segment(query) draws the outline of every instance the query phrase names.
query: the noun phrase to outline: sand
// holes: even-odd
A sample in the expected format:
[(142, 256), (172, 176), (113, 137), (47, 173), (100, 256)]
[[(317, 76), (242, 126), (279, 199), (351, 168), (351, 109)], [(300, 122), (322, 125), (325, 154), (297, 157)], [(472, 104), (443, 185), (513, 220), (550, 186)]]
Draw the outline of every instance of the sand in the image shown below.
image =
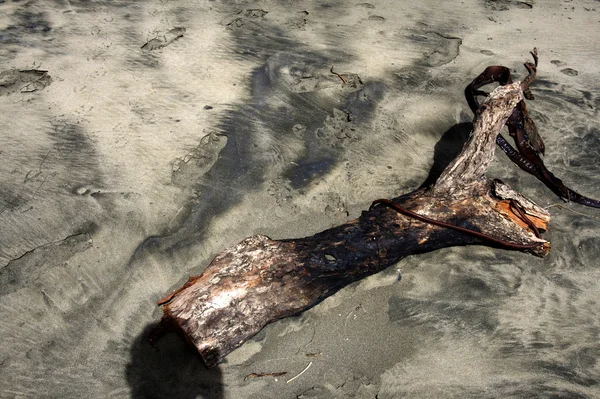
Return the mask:
[[(468, 134), (472, 117), (463, 96), (464, 87), (488, 65), (503, 64), (524, 77), (523, 63), (535, 45), (540, 53), (539, 75), (532, 88), (536, 98), (528, 107), (546, 143), (545, 162), (568, 186), (590, 197), (600, 198), (600, 3), (596, 1), (373, 1), (366, 3), (335, 1), (140, 1), (27, 0), (0, 2), (0, 391), (0, 397), (99, 398), (587, 398), (600, 397), (600, 268), (600, 213), (595, 209), (564, 203), (538, 181), (515, 167), (499, 150), (488, 176), (501, 179), (553, 213), (547, 237), (554, 247), (547, 258), (475, 245), (409, 257), (390, 269), (353, 284), (303, 314), (271, 324), (215, 368), (207, 370), (197, 355), (172, 333), (151, 347), (146, 338), (161, 314), (155, 302), (191, 276), (200, 273), (218, 251), (258, 232), (276, 239), (307, 236), (357, 217), (376, 198), (398, 196), (425, 182), (435, 157), (443, 157)], [(329, 71), (332, 66), (348, 83)], [(258, 377), (256, 373), (287, 373)]]

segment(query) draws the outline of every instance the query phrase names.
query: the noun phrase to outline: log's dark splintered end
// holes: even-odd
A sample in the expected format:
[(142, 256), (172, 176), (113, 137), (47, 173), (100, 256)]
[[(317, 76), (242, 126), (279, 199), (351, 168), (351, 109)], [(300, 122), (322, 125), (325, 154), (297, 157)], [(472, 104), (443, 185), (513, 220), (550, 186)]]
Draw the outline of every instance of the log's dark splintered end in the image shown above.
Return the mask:
[(225, 357), (220, 354), (218, 350), (211, 348), (207, 348), (207, 349), (199, 351), (199, 353), (207, 368), (211, 368), (217, 365), (223, 358)]

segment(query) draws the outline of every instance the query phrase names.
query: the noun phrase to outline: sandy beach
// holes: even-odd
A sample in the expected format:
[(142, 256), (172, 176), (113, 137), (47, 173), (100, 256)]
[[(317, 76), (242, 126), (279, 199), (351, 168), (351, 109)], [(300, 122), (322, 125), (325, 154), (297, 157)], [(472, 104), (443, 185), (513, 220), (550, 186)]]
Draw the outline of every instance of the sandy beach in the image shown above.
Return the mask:
[(600, 398), (600, 210), (562, 201), (534, 177), (520, 170), (499, 149), (487, 177), (500, 179), (553, 214), (545, 236), (553, 250), (543, 259), (525, 253), (481, 246), (456, 247), (408, 257), (391, 268), (346, 287), (307, 312), (272, 323), (215, 367), (207, 370), (200, 357), (173, 332), (151, 346), (147, 339), (163, 313), (155, 302), (204, 269), (219, 251), (257, 233), (278, 239), (308, 236), (358, 217), (374, 199), (394, 197), (417, 189), (429, 176), (435, 158), (449, 157), (469, 134), (473, 117), (464, 97), (464, 88), (489, 65), (505, 65), (521, 80), (532, 48), (539, 50), (538, 75), (531, 88), (535, 98), (527, 106), (546, 144), (545, 164), (573, 190), (600, 199), (600, 2), (594, 0), (371, 1), (367, 3), (338, 1), (166, 0), (118, 1), (51, 0), (0, 0), (0, 398), (380, 398)]

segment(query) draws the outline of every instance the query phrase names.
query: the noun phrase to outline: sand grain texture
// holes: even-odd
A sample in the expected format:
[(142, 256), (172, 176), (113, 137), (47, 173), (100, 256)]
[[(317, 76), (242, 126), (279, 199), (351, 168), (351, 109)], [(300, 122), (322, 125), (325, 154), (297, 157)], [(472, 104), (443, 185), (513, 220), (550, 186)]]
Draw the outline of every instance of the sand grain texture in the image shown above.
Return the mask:
[[(573, 189), (591, 197), (600, 198), (600, 54), (600, 3), (591, 0), (530, 2), (510, 1), (419, 2), (163, 1), (0, 1), (0, 335), (0, 397), (197, 398), (498, 398), (591, 398), (600, 396), (599, 285), (600, 223), (598, 210), (563, 203), (536, 179), (521, 172), (499, 151), (487, 176), (501, 179), (542, 206), (551, 206), (553, 218), (545, 237), (553, 243), (547, 259), (485, 247), (452, 248), (405, 259), (395, 267), (351, 285), (304, 314), (273, 323), (211, 371), (173, 334), (151, 347), (146, 340), (160, 312), (155, 302), (191, 275), (200, 273), (218, 251), (258, 233), (278, 238), (307, 236), (355, 217), (375, 198), (396, 196), (414, 190), (426, 180), (433, 165), (452, 159), (468, 134), (472, 118), (463, 94), (464, 87), (488, 65), (502, 64), (515, 70), (517, 79), (525, 74), (522, 65), (534, 45), (541, 52), (538, 76), (531, 89), (537, 98), (527, 106), (546, 144), (545, 165)], [(281, 376), (245, 377), (286, 371)], [(332, 65), (347, 83), (329, 71)], [(394, 285), (399, 268), (403, 279)]]

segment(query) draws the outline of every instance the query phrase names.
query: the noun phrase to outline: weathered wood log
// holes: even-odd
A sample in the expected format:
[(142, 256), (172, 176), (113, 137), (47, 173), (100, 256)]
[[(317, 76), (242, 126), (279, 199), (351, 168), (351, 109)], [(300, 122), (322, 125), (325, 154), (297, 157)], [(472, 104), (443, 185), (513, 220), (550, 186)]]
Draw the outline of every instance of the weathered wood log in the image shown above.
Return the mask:
[[(479, 244), (499, 246), (526, 251), (544, 257), (550, 250), (549, 243), (538, 237), (532, 225), (544, 231), (550, 218), (548, 213), (501, 182), (488, 180), (484, 175), (494, 156), (495, 139), (518, 102), (522, 100), (525, 84), (517, 83), (497, 88), (479, 108), (470, 138), (457, 158), (446, 168), (433, 187), (415, 191), (391, 200), (393, 206), (377, 206), (363, 212), (359, 218), (309, 237), (277, 241), (261, 235), (250, 237), (233, 247), (219, 253), (201, 275), (190, 278), (184, 286), (158, 302), (163, 307), (164, 319), (176, 326), (197, 349), (207, 366), (213, 366), (268, 324), (278, 319), (299, 313), (315, 305), (348, 284), (385, 269), (408, 255), (431, 251), (450, 246)], [(429, 218), (494, 237), (498, 242), (425, 222), (397, 212), (395, 205)]]

